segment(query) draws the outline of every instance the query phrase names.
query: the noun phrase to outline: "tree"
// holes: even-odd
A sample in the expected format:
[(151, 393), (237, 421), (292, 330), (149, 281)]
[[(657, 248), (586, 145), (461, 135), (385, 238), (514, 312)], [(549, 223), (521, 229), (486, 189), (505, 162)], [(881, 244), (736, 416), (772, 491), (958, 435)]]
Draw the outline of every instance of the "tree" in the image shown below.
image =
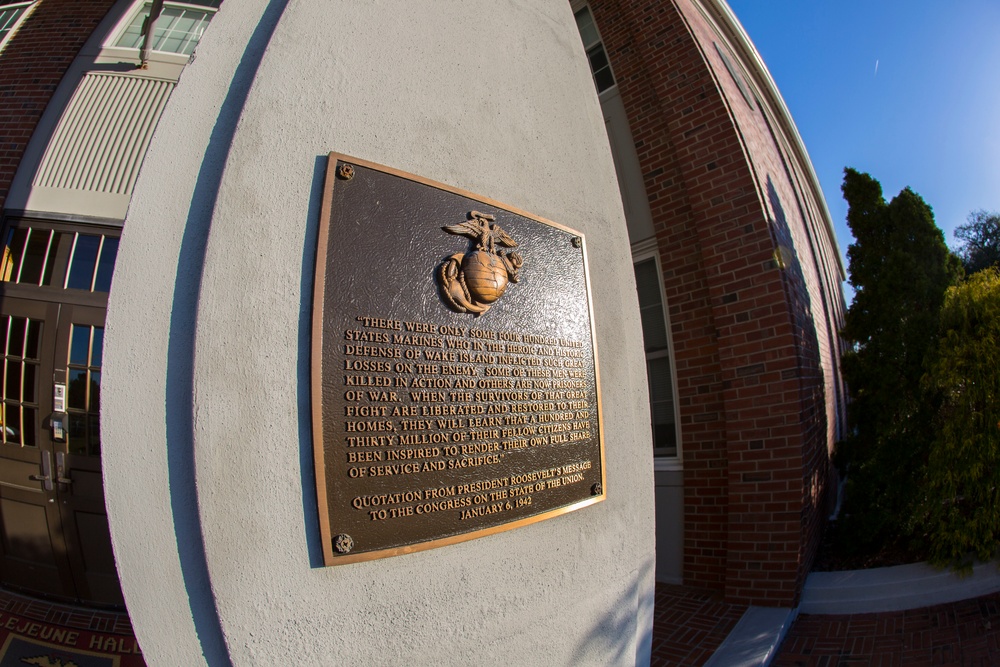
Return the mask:
[(939, 311), (947, 288), (959, 279), (962, 266), (950, 252), (927, 204), (908, 187), (886, 204), (879, 182), (870, 176), (847, 168), (842, 190), (849, 207), (847, 220), (856, 240), (848, 249), (850, 284), (855, 288), (855, 297), (847, 313), (842, 334), (849, 345), (843, 356), (843, 373), (852, 400), (847, 410), (852, 435), (842, 444), (840, 458), (849, 465), (849, 488), (846, 508), (857, 548), (872, 549), (884, 540), (908, 534), (907, 520), (915, 515), (917, 497), (913, 483), (923, 471), (929, 446), (929, 424), (934, 411), (920, 385), (925, 360), (937, 337)]
[(937, 351), (924, 379), (929, 390), (941, 396), (923, 489), (925, 494), (924, 525), (928, 536), (930, 560), (941, 565), (969, 566), (971, 554), (984, 561), (992, 558), (1000, 545), (1000, 276), (996, 269), (985, 269), (960, 285), (949, 289), (941, 314), (941, 332)]
[(966, 274), (972, 274), (990, 267), (1000, 267), (1000, 213), (978, 210), (969, 214), (967, 224), (957, 227), (954, 233), (957, 238), (964, 241), (964, 245), (959, 251)]

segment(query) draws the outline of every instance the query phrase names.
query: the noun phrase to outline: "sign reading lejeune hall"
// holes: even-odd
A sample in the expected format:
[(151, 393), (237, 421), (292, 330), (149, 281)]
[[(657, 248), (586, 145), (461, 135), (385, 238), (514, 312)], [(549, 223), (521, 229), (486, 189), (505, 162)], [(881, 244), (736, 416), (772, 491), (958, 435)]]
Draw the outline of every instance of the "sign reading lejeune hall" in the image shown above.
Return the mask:
[(355, 562), (442, 546), (547, 519), (604, 500), (605, 474), (597, 362), (584, 238), (575, 231), (478, 196), (368, 162), (334, 154), (329, 155), (318, 243), (313, 322), (313, 434), (320, 522), (326, 565)]

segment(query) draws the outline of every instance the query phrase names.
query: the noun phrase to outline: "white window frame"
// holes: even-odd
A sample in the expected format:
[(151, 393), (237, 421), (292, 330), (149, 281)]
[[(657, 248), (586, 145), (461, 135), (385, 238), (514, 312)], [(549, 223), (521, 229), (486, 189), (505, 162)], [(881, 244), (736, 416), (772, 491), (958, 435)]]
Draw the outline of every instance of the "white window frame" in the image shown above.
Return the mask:
[(0, 52), (2, 52), (8, 41), (15, 35), (22, 24), (34, 10), (37, 5), (37, 0), (25, 0), (27, 1), (0, 6), (0, 12), (10, 10), (23, 9), (24, 11), (16, 18), (14, 23), (2, 38), (0, 38)]
[[(583, 42), (583, 37), (577, 28), (577, 33), (580, 37), (589, 71), (599, 97), (602, 101), (610, 95), (614, 95), (617, 91), (617, 83), (618, 79), (614, 71), (610, 56), (600, 33), (600, 29), (594, 17), (593, 11), (587, 2), (577, 0), (571, 3), (571, 8), (574, 19), (574, 25), (576, 28), (576, 14), (585, 9), (589, 12), (596, 32), (598, 36), (597, 41), (589, 44)], [(612, 75), (613, 84), (603, 91), (597, 91), (597, 83), (587, 55), (588, 50), (597, 44), (600, 44), (603, 50), (608, 63), (608, 69)]]
[[(136, 0), (128, 11), (124, 12), (121, 18), (111, 31), (102, 49), (103, 54), (119, 54), (123, 57), (137, 58), (140, 47), (130, 47), (116, 46), (116, 44), (136, 18), (145, 10), (147, 5), (151, 5), (153, 0)], [(190, 56), (176, 52), (151, 49), (151, 54), (158, 60), (180, 64), (186, 64)], [(214, 15), (218, 12), (218, 8), (172, 0), (165, 0), (164, 7), (172, 6), (208, 12)]]
[[(683, 443), (680, 416), (675, 352), (674, 347), (669, 312), (669, 305), (664, 291), (662, 267), (660, 261), (657, 239), (654, 237), (632, 244), (632, 257), (633, 265), (650, 259), (654, 259), (658, 279), (657, 284), (660, 294), (662, 309), (667, 335), (667, 350), (654, 353), (657, 357), (667, 356), (669, 360), (671, 373), (671, 389), (673, 393), (674, 420), (677, 448), (675, 456), (654, 456), (654, 471), (678, 471), (683, 470)], [(644, 352), (644, 359), (648, 357)]]

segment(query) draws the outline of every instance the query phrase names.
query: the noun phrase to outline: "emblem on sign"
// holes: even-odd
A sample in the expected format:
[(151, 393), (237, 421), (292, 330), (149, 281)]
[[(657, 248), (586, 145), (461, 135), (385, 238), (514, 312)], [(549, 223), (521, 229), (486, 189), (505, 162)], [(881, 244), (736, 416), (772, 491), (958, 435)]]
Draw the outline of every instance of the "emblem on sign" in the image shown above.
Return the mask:
[(497, 244), (511, 249), (517, 247), (517, 242), (496, 224), (494, 216), (471, 210), (469, 220), (460, 224), (441, 227), (445, 232), (471, 238), (475, 243), (473, 252), (453, 254), (441, 264), (437, 273), (442, 296), (451, 309), (461, 313), (471, 313), (478, 317), (488, 310), (505, 292), (508, 285), (519, 281), (519, 271), (523, 264), (523, 259), (518, 252), (505, 253), (496, 249)]

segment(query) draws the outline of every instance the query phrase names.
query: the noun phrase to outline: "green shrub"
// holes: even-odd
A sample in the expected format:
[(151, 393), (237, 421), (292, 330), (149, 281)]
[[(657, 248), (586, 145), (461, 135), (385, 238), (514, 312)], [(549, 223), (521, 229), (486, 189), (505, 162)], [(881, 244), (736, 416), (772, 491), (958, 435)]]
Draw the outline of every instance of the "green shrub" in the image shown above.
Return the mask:
[(995, 270), (987, 270), (972, 276), (965, 282), (948, 290), (940, 315), (940, 336), (936, 352), (923, 379), (924, 388), (938, 396), (940, 403), (935, 419), (924, 486), (923, 515), (931, 563), (968, 567), (973, 556), (985, 561), (992, 558), (1000, 545), (1000, 274)]

